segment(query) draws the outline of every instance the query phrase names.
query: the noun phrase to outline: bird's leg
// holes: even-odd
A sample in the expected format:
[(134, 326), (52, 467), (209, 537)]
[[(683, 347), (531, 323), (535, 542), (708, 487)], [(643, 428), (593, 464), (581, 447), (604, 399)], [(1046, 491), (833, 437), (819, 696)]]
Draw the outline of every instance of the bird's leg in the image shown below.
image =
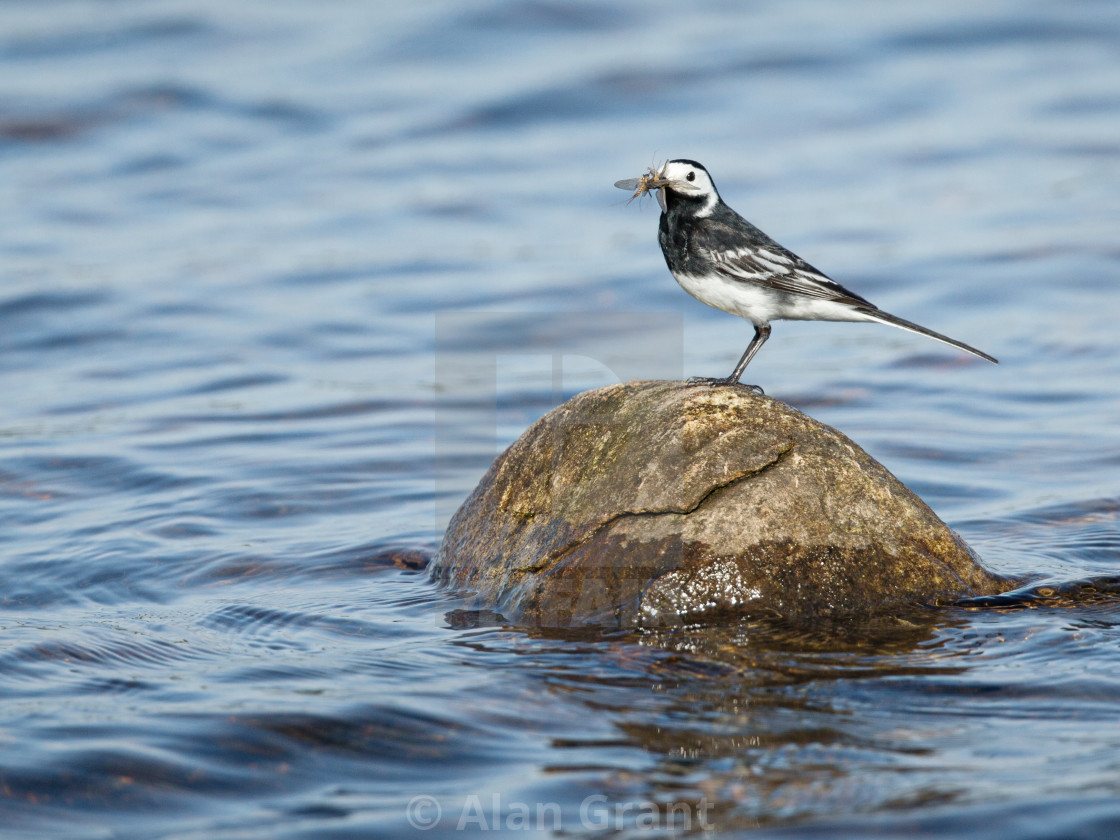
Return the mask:
[(768, 324), (755, 324), (755, 334), (728, 380), (729, 384), (738, 383), (746, 367), (770, 336), (771, 328)]
[(726, 378), (705, 378), (695, 377), (688, 380), (693, 384), (702, 384), (712, 386), (741, 386), (755, 391), (760, 394), (764, 393), (763, 389), (756, 385), (745, 385), (739, 381), (746, 367), (769, 337), (772, 329), (769, 324), (756, 324), (754, 336), (740, 359), (731, 375)]

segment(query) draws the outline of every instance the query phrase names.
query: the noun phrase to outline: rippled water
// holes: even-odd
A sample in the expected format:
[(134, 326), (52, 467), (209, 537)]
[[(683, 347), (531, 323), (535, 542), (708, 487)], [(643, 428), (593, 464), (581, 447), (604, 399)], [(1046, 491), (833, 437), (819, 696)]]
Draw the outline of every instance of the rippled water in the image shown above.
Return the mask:
[[(1114, 598), (1120, 555), (1120, 285), (1120, 9), (1114, 3), (507, 3), (73, 2), (0, 5), (0, 576), (0, 818), (4, 837), (359, 838), (407, 834), (631, 836), (645, 830), (763, 836), (1113, 837), (1120, 826), (1120, 611)], [(621, 377), (726, 374), (749, 339), (749, 326), (685, 297), (666, 272), (655, 242), (656, 208), (622, 204), (611, 184), (671, 155), (705, 161), (728, 201), (773, 236), (881, 306), (999, 356), (998, 368), (884, 326), (778, 323), (750, 378), (860, 442), (958, 529), (994, 571), (1031, 577), (1036, 590), (878, 628), (747, 626), (702, 635), (549, 635), (510, 626), (431, 587), (423, 570), (447, 519), (499, 450), (560, 398)]]

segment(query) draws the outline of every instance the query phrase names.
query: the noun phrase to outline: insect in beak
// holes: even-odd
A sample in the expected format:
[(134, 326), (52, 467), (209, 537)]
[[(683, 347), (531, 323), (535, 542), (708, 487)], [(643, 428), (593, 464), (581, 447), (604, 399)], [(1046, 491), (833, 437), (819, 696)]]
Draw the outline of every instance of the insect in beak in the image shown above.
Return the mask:
[(615, 182), (615, 187), (633, 192), (627, 203), (656, 190), (657, 190), (656, 198), (664, 211), (664, 203), (663, 194), (659, 190), (671, 182), (662, 176), (664, 165), (660, 171), (651, 167), (637, 179), (626, 179)]
[(701, 188), (697, 185), (685, 180), (675, 180), (665, 177), (668, 161), (658, 170), (650, 167), (643, 175), (635, 179), (626, 179), (615, 182), (615, 187), (633, 192), (627, 203), (654, 191), (656, 199), (663, 212), (667, 213), (664, 188), (671, 185), (674, 189), (686, 191), (694, 191)]

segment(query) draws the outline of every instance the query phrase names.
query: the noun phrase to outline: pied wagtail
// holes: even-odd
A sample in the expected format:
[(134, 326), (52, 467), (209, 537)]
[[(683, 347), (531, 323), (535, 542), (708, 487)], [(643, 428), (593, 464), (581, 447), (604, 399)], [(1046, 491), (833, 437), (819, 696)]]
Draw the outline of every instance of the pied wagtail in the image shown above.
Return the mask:
[(995, 363), (997, 359), (971, 346), (885, 312), (862, 297), (844, 288), (758, 229), (723, 202), (705, 166), (686, 158), (667, 161), (660, 170), (649, 169), (641, 178), (616, 181), (615, 187), (635, 191), (633, 198), (655, 190), (660, 207), (659, 240), (668, 268), (682, 288), (701, 302), (753, 322), (756, 333), (731, 374), (725, 379), (696, 378), (691, 381), (714, 385), (737, 385), (747, 365), (770, 336), (772, 319), (874, 322), (887, 324), (924, 335)]

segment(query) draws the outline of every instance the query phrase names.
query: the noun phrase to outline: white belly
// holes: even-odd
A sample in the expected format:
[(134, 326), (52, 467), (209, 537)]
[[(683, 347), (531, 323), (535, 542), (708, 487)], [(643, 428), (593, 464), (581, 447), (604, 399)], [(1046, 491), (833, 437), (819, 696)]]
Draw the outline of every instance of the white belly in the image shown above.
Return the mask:
[(779, 292), (768, 287), (748, 282), (730, 280), (718, 275), (683, 275), (673, 275), (683, 289), (695, 298), (708, 305), (758, 324), (764, 324), (777, 320), (869, 321), (873, 319), (843, 303), (801, 295)]

